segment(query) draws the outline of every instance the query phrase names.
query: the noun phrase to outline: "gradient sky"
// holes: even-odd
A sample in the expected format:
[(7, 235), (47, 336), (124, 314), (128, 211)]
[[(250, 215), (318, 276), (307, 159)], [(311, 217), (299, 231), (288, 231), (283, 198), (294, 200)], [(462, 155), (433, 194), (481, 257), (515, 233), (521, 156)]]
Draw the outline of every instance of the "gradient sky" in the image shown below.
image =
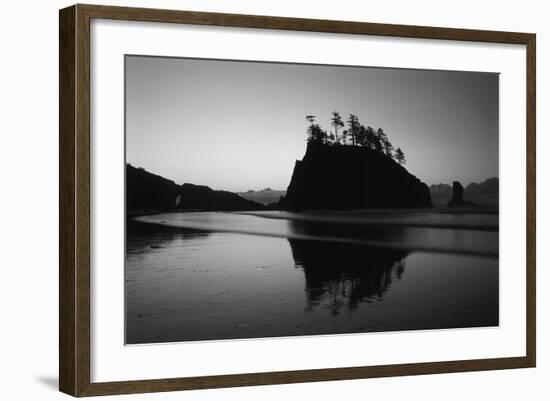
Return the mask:
[(289, 184), (295, 160), (302, 158), (306, 147), (307, 114), (313, 114), (326, 131), (330, 129), (330, 113), (337, 110), (346, 118), (349, 113), (356, 114), (365, 126), (382, 127), (396, 148), (401, 146), (407, 159), (406, 169), (428, 184), (460, 180), (464, 185), (498, 175), (498, 74), (484, 73), (393, 69), (171, 58), (126, 55), (126, 161), (181, 184), (186, 182), (232, 191), (258, 190), (267, 187), (284, 190)]

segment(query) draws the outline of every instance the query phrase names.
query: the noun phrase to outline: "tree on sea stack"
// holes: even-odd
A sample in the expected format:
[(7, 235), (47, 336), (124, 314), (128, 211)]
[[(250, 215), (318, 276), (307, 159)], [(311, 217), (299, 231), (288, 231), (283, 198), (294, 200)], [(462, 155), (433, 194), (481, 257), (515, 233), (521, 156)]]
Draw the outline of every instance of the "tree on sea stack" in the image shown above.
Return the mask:
[(307, 130), (308, 136), (308, 142), (324, 143), (328, 143), (328, 137), (327, 132), (323, 130), (319, 124), (315, 124), (315, 116), (311, 115), (306, 115), (306, 119), (310, 124)]
[(329, 146), (348, 145), (356, 147), (363, 147), (381, 153), (391, 159), (402, 165), (406, 163), (405, 156), (401, 148), (394, 152), (394, 147), (386, 134), (382, 128), (378, 128), (376, 131), (370, 126), (365, 127), (354, 114), (349, 114), (347, 122), (347, 129), (343, 129), (339, 135), (338, 130), (346, 126), (343, 121), (339, 112), (333, 111), (331, 117), (331, 124), (334, 128), (334, 132), (327, 133), (316, 121), (315, 115), (306, 115), (305, 117), (309, 124), (307, 131), (308, 136), (307, 141)]
[(384, 153), (383, 150), (384, 148), (383, 143), (385, 136), (385, 135), (382, 130), (382, 136), (380, 136), (380, 130), (378, 130), (374, 132), (373, 143), (373, 147), (377, 152)]
[(341, 136), (341, 143), (344, 145), (346, 145), (347, 142), (348, 130), (343, 130)]
[(349, 114), (349, 117), (347, 122), (349, 128), (348, 133), (351, 137), (353, 147), (354, 145), (355, 147), (356, 143), (360, 127), (360, 125), (359, 120), (357, 116), (353, 114)]
[(401, 165), (405, 164), (406, 162), (405, 156), (403, 151), (398, 147), (396, 151), (395, 152), (395, 158), (397, 162)]
[(344, 127), (344, 123), (342, 120), (340, 113), (336, 111), (335, 110), (332, 114), (331, 123), (334, 128), (334, 144), (338, 144), (339, 143), (338, 132), (338, 128), (340, 128)]
[(382, 128), (377, 129), (377, 135), (382, 145), (383, 151), (386, 155), (393, 159), (393, 146), (385, 132), (384, 132)]
[(323, 130), (319, 124), (313, 124), (309, 126), (308, 131), (308, 142), (324, 143), (322, 144), (327, 143), (328, 136), (327, 135), (326, 131)]
[(358, 130), (357, 141), (356, 141), (359, 146), (363, 146), (366, 147), (368, 146), (368, 142), (367, 129), (361, 124)]
[(376, 144), (378, 140), (375, 133), (373, 128), (369, 126), (368, 126), (365, 131), (366, 139), (366, 146), (370, 149), (376, 149)]

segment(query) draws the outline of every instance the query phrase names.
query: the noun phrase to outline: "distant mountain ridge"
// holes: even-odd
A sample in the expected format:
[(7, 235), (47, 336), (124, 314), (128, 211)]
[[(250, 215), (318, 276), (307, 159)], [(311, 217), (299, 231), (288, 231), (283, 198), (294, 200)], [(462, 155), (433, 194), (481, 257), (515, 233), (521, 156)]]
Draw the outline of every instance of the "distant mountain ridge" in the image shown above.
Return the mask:
[(285, 190), (274, 190), (270, 188), (266, 188), (258, 191), (250, 190), (243, 192), (236, 192), (236, 194), (246, 199), (266, 205), (266, 206), (277, 202), (281, 199), (280, 198), (285, 196), (286, 192)]
[(297, 160), (286, 195), (279, 204), (280, 208), (290, 210), (338, 210), (384, 208), (400, 208), (431, 207), (430, 191), (427, 185), (411, 174), (401, 165), (390, 157), (380, 152), (364, 147), (340, 145), (336, 146), (310, 141), (307, 146), (306, 152), (302, 160)]
[(137, 168), (127, 163), (126, 168), (126, 207), (127, 213), (137, 214), (151, 212), (162, 212), (192, 210), (211, 211), (224, 211), (265, 210), (264, 205), (245, 199), (234, 193), (227, 191), (214, 190), (206, 186), (196, 185), (187, 183), (179, 185), (173, 181), (147, 171), (142, 168)]

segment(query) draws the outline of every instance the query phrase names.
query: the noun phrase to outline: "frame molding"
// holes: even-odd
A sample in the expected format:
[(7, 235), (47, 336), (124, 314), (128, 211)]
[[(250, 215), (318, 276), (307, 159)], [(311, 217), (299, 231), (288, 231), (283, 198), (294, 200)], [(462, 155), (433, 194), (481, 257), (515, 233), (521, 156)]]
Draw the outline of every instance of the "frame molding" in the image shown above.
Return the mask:
[[(338, 380), (473, 371), (536, 367), (536, 77), (536, 34), (505, 32), (324, 20), (120, 7), (77, 4), (59, 11), (59, 229), (59, 390), (72, 396), (87, 396), (227, 387)], [(154, 22), (353, 34), (399, 37), (518, 44), (526, 46), (527, 114), (527, 160), (526, 295), (526, 356), (519, 357), (322, 369), (147, 380), (91, 383), (90, 378), (90, 106), (90, 22), (92, 18)]]

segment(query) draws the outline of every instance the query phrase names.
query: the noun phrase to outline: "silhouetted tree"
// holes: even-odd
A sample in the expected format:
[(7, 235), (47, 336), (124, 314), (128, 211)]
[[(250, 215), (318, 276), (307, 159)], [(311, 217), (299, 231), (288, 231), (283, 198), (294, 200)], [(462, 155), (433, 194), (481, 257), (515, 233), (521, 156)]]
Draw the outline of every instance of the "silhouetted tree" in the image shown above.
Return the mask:
[(366, 137), (366, 146), (370, 149), (375, 149), (377, 148), (376, 144), (378, 140), (376, 135), (372, 127), (368, 126), (366, 129), (365, 133)]
[(396, 151), (395, 152), (395, 160), (401, 165), (405, 164), (406, 162), (405, 156), (403, 151), (398, 147)]
[(315, 124), (315, 115), (306, 115), (306, 119), (310, 124), (307, 130), (308, 136), (308, 142), (316, 142), (325, 143), (327, 138), (326, 132), (322, 130), (319, 124)]
[(392, 159), (394, 159), (394, 148), (392, 144), (388, 139), (384, 144), (384, 153), (389, 157)]
[(344, 146), (347, 143), (348, 131), (349, 130), (343, 130), (341, 136), (341, 142)]
[(344, 127), (344, 123), (339, 112), (334, 111), (332, 114), (331, 123), (334, 128), (334, 143), (338, 143), (339, 140), (338, 135), (338, 128), (340, 128)]
[(356, 141), (359, 146), (363, 146), (367, 147), (368, 145), (367, 129), (362, 125), (359, 126), (359, 127)]
[(356, 115), (350, 113), (347, 122), (347, 129), (345, 129), (339, 134), (338, 129), (346, 127), (339, 112), (333, 111), (331, 118), (331, 124), (334, 128), (334, 132), (327, 133), (319, 124), (315, 123), (316, 119), (315, 115), (306, 115), (305, 117), (309, 124), (307, 131), (309, 142), (315, 142), (330, 145), (350, 144), (354, 146), (362, 146), (382, 153), (396, 161), (402, 165), (406, 163), (405, 156), (402, 150), (399, 148), (395, 150), (387, 135), (381, 127), (375, 131), (372, 127), (362, 125)]
[(382, 145), (383, 151), (383, 153), (393, 159), (393, 146), (385, 133), (381, 127), (377, 131), (377, 135)]
[(383, 130), (384, 129), (378, 128), (376, 132), (376, 135), (378, 138), (383, 147), (384, 144), (387, 139), (387, 136)]
[(374, 130), (371, 126), (367, 127), (367, 140), (369, 148), (370, 148), (379, 152), (383, 152), (383, 137), (379, 137), (379, 131), (374, 131)]
[(351, 137), (352, 145), (355, 146), (360, 126), (359, 120), (357, 116), (352, 114), (350, 114), (347, 122), (349, 128), (348, 133)]
[(328, 138), (326, 131), (323, 130), (319, 124), (311, 124), (308, 129), (308, 141), (311, 142), (322, 143), (326, 143), (327, 141), (327, 136)]

